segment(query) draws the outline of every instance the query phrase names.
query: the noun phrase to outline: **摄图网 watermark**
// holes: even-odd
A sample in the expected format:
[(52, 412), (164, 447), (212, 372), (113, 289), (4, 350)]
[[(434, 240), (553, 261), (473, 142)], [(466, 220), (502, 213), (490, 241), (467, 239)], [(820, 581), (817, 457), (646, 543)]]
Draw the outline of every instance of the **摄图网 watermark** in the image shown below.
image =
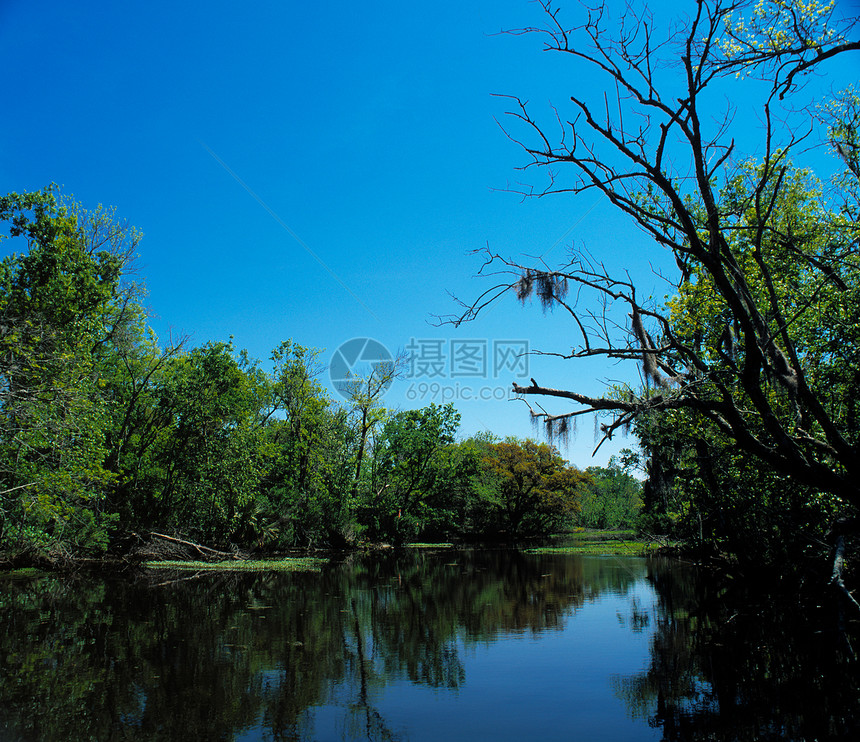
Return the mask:
[(395, 377), (407, 380), (406, 398), (410, 401), (432, 402), (471, 401), (500, 401), (514, 398), (510, 382), (529, 378), (529, 341), (524, 339), (494, 339), (482, 338), (456, 339), (411, 337), (405, 346), (404, 354), (397, 360), (384, 344), (372, 338), (354, 338), (341, 344), (334, 352), (329, 369), (331, 384), (343, 397), (348, 398), (354, 393), (359, 379), (375, 373), (379, 380), (390, 374), (380, 395), (385, 392)]

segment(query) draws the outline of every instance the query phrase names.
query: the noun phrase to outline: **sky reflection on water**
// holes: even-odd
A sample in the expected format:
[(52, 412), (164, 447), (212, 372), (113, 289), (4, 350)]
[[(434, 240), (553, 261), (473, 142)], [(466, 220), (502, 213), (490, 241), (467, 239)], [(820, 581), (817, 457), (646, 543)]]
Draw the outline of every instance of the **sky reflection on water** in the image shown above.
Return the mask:
[(642, 559), (464, 551), (349, 558), (316, 574), (209, 574), (118, 580), (48, 578), (0, 583), (7, 630), (0, 640), (0, 741), (149, 740), (540, 740), (837, 739), (851, 729), (857, 705), (855, 666), (836, 651), (828, 631), (800, 633), (779, 613), (769, 620), (757, 609), (736, 608), (724, 587), (682, 565)]

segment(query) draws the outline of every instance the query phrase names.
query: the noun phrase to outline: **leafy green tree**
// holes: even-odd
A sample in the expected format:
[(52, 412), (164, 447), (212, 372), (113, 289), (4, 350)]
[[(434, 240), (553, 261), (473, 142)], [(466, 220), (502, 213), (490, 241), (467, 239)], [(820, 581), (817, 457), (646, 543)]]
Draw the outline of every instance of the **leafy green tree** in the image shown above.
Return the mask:
[(642, 506), (641, 492), (642, 486), (638, 480), (622, 468), (617, 459), (612, 456), (607, 467), (591, 466), (584, 471), (593, 480), (584, 486), (581, 503), (580, 523), (585, 527), (604, 529), (631, 528), (635, 526)]
[(366, 459), (370, 457), (373, 447), (375, 434), (388, 415), (388, 411), (382, 404), (382, 398), (392, 382), (404, 372), (407, 360), (405, 356), (401, 355), (389, 361), (379, 361), (372, 364), (365, 374), (357, 374), (350, 383), (345, 385), (345, 391), (348, 397), (348, 408), (357, 443), (354, 458), (354, 474), (352, 492), (354, 498), (358, 497), (360, 491), (368, 492), (371, 485), (365, 467)]
[(266, 413), (266, 474), (264, 484), (264, 516), (270, 523), (269, 534), (281, 545), (335, 544), (342, 545), (353, 539), (352, 518), (354, 506), (351, 495), (354, 437), (345, 412), (334, 405), (317, 379), (322, 369), (318, 361), (319, 351), (286, 340), (273, 353), (274, 369), (272, 375), (271, 402)]
[(445, 512), (441, 507), (440, 495), (450, 486), (449, 472), (443, 452), (446, 447), (453, 444), (460, 417), (452, 405), (439, 406), (432, 404), (425, 408), (394, 413), (384, 424), (380, 441), (375, 452), (375, 474), (371, 496), (365, 508), (372, 520), (371, 537), (391, 540), (400, 545), (426, 529), (445, 521)]
[(129, 332), (124, 342), (115, 344), (114, 352), (107, 355), (100, 364), (101, 395), (108, 405), (111, 417), (106, 433), (107, 452), (104, 466), (115, 476), (111, 497), (111, 507), (120, 517), (121, 522), (129, 529), (145, 529), (161, 522), (161, 511), (153, 494), (161, 490), (161, 466), (156, 460), (159, 442), (163, 442), (174, 428), (174, 418), (171, 409), (163, 403), (163, 384), (166, 367), (183, 349), (183, 342), (170, 343), (165, 349), (159, 348), (155, 337), (141, 317), (133, 335)]
[(733, 564), (733, 568), (754, 575), (770, 565), (781, 578), (809, 566), (809, 560), (820, 557), (820, 545), (826, 543), (828, 529), (841, 510), (838, 500), (747, 456), (725, 438), (703, 428), (684, 410), (637, 422), (637, 434), (648, 455), (647, 463), (651, 471), (645, 487), (646, 505), (637, 525), (641, 530), (652, 533), (671, 534), (705, 556)]
[(261, 475), (257, 419), (260, 402), (253, 376), (247, 373), (235, 356), (232, 343), (209, 343), (173, 358), (166, 364), (160, 383), (159, 405), (171, 415), (171, 426), (160, 431), (153, 457), (155, 483), (159, 486), (153, 493), (163, 523), (204, 539), (222, 543), (229, 541), (241, 524), (242, 514), (257, 491)]
[(487, 510), (482, 494), (483, 471), (482, 462), (491, 444), (498, 442), (498, 438), (490, 433), (483, 432), (441, 448), (439, 466), (441, 485), (434, 500), (433, 522), (421, 537), (431, 540), (466, 539), (480, 538), (495, 528), (495, 524), (487, 520)]
[(0, 461), (0, 538), (43, 548), (49, 546), (100, 550), (106, 547), (114, 515), (106, 510), (106, 496), (114, 477), (104, 468), (110, 412), (101, 394), (100, 365), (104, 349), (126, 324), (125, 308), (134, 304), (134, 289), (123, 288), (121, 278), (137, 240), (137, 234), (122, 225), (115, 225), (104, 211), (86, 213), (76, 205), (63, 203), (54, 187), (41, 192), (0, 196), (0, 221), (8, 226), (3, 238), (22, 248), (0, 262)]
[(482, 462), (484, 477), (482, 486), (485, 503), (497, 527), (508, 533), (511, 538), (548, 534), (570, 524), (581, 507), (580, 503), (583, 487), (592, 480), (589, 476), (568, 465), (553, 446), (528, 440), (507, 439), (501, 443), (491, 444)]

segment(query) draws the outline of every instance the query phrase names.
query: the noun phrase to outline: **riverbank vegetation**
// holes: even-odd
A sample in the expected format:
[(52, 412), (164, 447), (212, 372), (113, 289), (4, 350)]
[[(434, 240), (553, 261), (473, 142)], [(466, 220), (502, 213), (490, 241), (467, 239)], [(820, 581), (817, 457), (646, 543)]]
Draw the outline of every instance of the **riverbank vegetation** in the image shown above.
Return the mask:
[(452, 405), (406, 410), (385, 409), (378, 392), (396, 372), (396, 364), (377, 363), (353, 384), (343, 402), (332, 400), (321, 383), (320, 352), (287, 339), (276, 347), (265, 365), (226, 341), (192, 347), (182, 338), (158, 339), (147, 324), (143, 285), (134, 279), (133, 264), (140, 235), (108, 209), (87, 210), (50, 188), (36, 193), (10, 194), (0, 199), (0, 214), (8, 256), (0, 262), (0, 544), (7, 564), (54, 563), (137, 553), (144, 559), (160, 558), (169, 544), (181, 552), (168, 557), (213, 559), (310, 547), (347, 547), (371, 543), (528, 538), (582, 524), (616, 525), (630, 520), (619, 512), (636, 508), (638, 483), (629, 477), (622, 495), (613, 483), (626, 476), (617, 469), (581, 471), (568, 464), (551, 444), (486, 435), (458, 438), (459, 415)]
[(212, 571), (241, 572), (298, 572), (319, 571), (327, 560), (321, 558), (303, 557), (282, 557), (277, 559), (255, 560), (236, 560), (215, 562), (199, 561), (184, 561), (178, 560), (145, 562), (145, 567), (149, 569), (174, 570), (199, 572)]

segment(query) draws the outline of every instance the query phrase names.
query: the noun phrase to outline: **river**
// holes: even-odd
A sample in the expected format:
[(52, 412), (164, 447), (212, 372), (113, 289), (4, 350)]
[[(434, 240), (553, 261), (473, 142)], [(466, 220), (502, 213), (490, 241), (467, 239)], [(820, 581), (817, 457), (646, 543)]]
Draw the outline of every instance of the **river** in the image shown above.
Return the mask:
[(133, 577), (49, 576), (0, 580), (3, 627), (0, 646), (0, 741), (140, 740), (380, 740), (441, 741), (572, 740), (637, 742), (641, 740), (860, 740), (860, 680), (850, 641), (858, 626), (830, 609), (812, 612), (763, 595), (754, 597), (708, 572), (668, 560), (461, 550), (344, 557), (313, 573), (153, 572)]

